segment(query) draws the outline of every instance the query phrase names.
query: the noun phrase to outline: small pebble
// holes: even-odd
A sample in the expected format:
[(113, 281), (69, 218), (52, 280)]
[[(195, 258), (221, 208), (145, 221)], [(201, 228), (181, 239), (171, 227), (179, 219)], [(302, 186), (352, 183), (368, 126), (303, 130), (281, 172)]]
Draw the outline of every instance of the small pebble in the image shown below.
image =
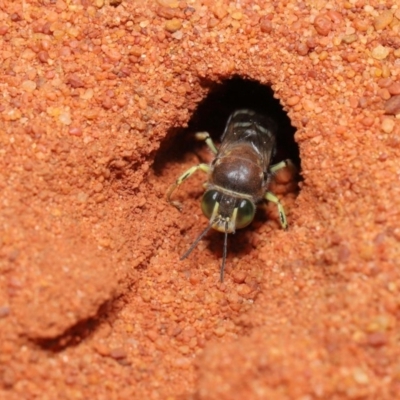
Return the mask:
[(127, 353), (125, 349), (121, 347), (117, 348), (115, 348), (111, 350), (109, 354), (110, 356), (111, 357), (118, 360), (121, 359), (122, 359), (127, 357)]
[(225, 335), (226, 331), (226, 330), (224, 326), (220, 326), (214, 329), (214, 334), (218, 337), (223, 337)]
[(365, 385), (369, 383), (369, 378), (365, 371), (360, 368), (355, 368), (353, 371), (353, 377), (355, 381), (356, 382), (361, 385)]
[(110, 97), (106, 96), (106, 98), (105, 96), (102, 102), (102, 107), (107, 110), (111, 109), (113, 107), (114, 103)]
[(377, 91), (378, 96), (380, 96), (383, 100), (387, 100), (390, 99), (391, 95), (388, 89), (386, 88), (382, 88)]
[(74, 88), (79, 88), (84, 87), (84, 83), (82, 79), (76, 74), (71, 74), (68, 78), (66, 82)]
[(184, 345), (185, 346), (181, 346), (177, 349), (183, 354), (189, 354), (190, 352), (190, 348), (188, 346)]
[(252, 288), (248, 285), (244, 283), (237, 286), (237, 292), (240, 296), (245, 297), (249, 295), (252, 291)]
[(28, 48), (29, 49), (26, 49), (22, 52), (21, 57), (22, 58), (26, 60), (31, 61), (35, 58), (36, 58), (36, 53), (32, 50)]
[(22, 114), (20, 110), (18, 109), (10, 109), (6, 114), (7, 119), (13, 121), (19, 120), (22, 116)]
[(381, 45), (378, 45), (373, 49), (371, 53), (372, 57), (378, 60), (382, 60), (386, 58), (389, 55), (390, 49)]
[(10, 313), (10, 307), (8, 306), (0, 306), (0, 319), (3, 318), (7, 317)]
[(111, 48), (104, 45), (101, 48), (103, 52), (108, 56), (111, 61), (119, 61), (122, 57), (122, 53), (121, 55), (120, 51), (115, 48)]
[(357, 31), (362, 32), (366, 32), (368, 28), (370, 25), (369, 21), (366, 19), (355, 19), (353, 23), (354, 23), (354, 27)]
[(358, 37), (356, 34), (350, 34), (352, 35), (347, 35), (342, 38), (342, 41), (347, 44), (350, 44), (356, 41), (357, 41)]
[(100, 182), (98, 182), (94, 185), (93, 190), (94, 192), (98, 193), (102, 191), (103, 189), (103, 184)]
[(48, 52), (43, 50), (38, 53), (38, 58), (40, 62), (45, 63), (49, 60), (50, 57), (49, 56)]
[(387, 334), (383, 332), (374, 332), (376, 333), (372, 333), (367, 336), (367, 342), (370, 346), (375, 347), (380, 347), (386, 345), (388, 341)]
[(69, 109), (62, 110), (59, 116), (59, 121), (64, 125), (70, 125), (72, 122), (71, 118), (70, 111)]
[(308, 99), (304, 99), (303, 102), (303, 107), (305, 111), (313, 111), (315, 109), (315, 105), (314, 102)]
[(300, 97), (298, 96), (293, 96), (287, 99), (287, 105), (290, 106), (294, 106), (299, 103), (300, 99)]
[(176, 13), (175, 9), (174, 9), (170, 7), (158, 7), (156, 10), (157, 15), (161, 17), (166, 19), (170, 19), (174, 18)]
[(167, 31), (173, 33), (179, 30), (182, 26), (182, 22), (178, 19), (174, 18), (166, 22), (164, 26)]
[(175, 0), (157, 0), (157, 2), (160, 6), (164, 7), (177, 8), (179, 7), (179, 1)]
[(173, 35), (171, 35), (174, 39), (178, 40), (181, 40), (183, 37), (183, 32), (180, 30), (177, 31), (171, 34)]
[(92, 345), (94, 349), (99, 355), (104, 356), (109, 356), (110, 352), (110, 351), (109, 347), (102, 343), (96, 343)]
[(378, 86), (382, 88), (386, 88), (392, 85), (393, 82), (391, 78), (380, 78), (378, 82)]
[(384, 11), (374, 19), (374, 27), (376, 31), (381, 30), (385, 28), (390, 25), (390, 24), (393, 20), (393, 15), (392, 11), (388, 10), (386, 10)]
[(266, 33), (271, 33), (273, 28), (272, 27), (272, 22), (267, 18), (262, 18), (260, 21), (260, 28), (261, 32)]
[(6, 389), (11, 389), (14, 385), (16, 383), (16, 379), (14, 370), (13, 369), (6, 366), (5, 365), (2, 369), (2, 380), (1, 378), (2, 384)]
[(390, 94), (393, 95), (400, 95), (400, 82), (396, 82), (392, 84), (387, 88)]
[(76, 196), (77, 201), (81, 203), (83, 203), (87, 202), (87, 201), (89, 197), (85, 192), (79, 192)]
[(400, 114), (400, 95), (397, 95), (392, 97), (387, 101), (386, 102), (384, 108), (386, 114), (393, 115), (395, 115)]
[(321, 14), (315, 18), (314, 22), (314, 26), (318, 34), (322, 36), (328, 36), (332, 29), (332, 24), (331, 20), (325, 15)]
[(309, 50), (308, 46), (304, 43), (299, 43), (296, 49), (298, 54), (302, 56), (304, 56), (308, 54)]
[(82, 129), (78, 127), (71, 127), (69, 130), (69, 134), (73, 136), (81, 136), (82, 134)]
[(1, 26), (0, 27), (0, 35), (5, 35), (7, 33), (9, 28), (7, 27), (9, 26), (3, 25)]
[(31, 93), (35, 90), (37, 86), (35, 82), (30, 80), (25, 80), (27, 81), (22, 82), (21, 86), (24, 91)]
[(370, 117), (364, 117), (361, 122), (364, 126), (369, 127), (373, 125), (374, 123), (374, 118)]
[(236, 11), (232, 13), (231, 16), (234, 20), (241, 20), (243, 16), (243, 15), (240, 11)]
[(381, 126), (382, 130), (386, 133), (391, 133), (393, 130), (395, 126), (395, 122), (393, 118), (386, 117), (386, 118), (383, 119)]
[(236, 284), (240, 284), (244, 282), (246, 278), (246, 273), (244, 271), (240, 271), (236, 270), (231, 274), (233, 280)]
[(213, 28), (218, 25), (219, 21), (219, 20), (213, 17), (208, 20), (207, 27), (212, 29)]
[(222, 20), (228, 13), (227, 9), (221, 5), (222, 6), (216, 6), (213, 10), (214, 14), (218, 19)]

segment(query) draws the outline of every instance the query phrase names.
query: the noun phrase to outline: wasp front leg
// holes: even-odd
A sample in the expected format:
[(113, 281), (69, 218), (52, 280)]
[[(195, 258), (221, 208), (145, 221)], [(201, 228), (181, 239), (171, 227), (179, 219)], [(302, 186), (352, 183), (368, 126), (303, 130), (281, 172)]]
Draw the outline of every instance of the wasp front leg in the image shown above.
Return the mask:
[(190, 168), (179, 177), (176, 181), (169, 189), (167, 193), (167, 199), (169, 203), (173, 205), (180, 210), (182, 209), (182, 204), (177, 201), (172, 201), (171, 198), (172, 193), (174, 192), (177, 187), (181, 185), (184, 181), (194, 174), (196, 171), (200, 170), (208, 174), (210, 170), (210, 166), (207, 164), (199, 164)]
[(208, 132), (198, 132), (195, 134), (195, 138), (198, 140), (204, 140), (212, 152), (216, 155), (218, 152), (218, 150), (210, 136)]
[(271, 192), (267, 191), (264, 197), (268, 201), (275, 203), (278, 209), (279, 217), (281, 225), (284, 230), (288, 230), (288, 224), (285, 212), (282, 204), (276, 195), (275, 195)]
[(282, 161), (269, 167), (269, 172), (273, 174), (282, 169), (286, 167), (290, 167), (294, 165), (290, 159), (286, 159)]

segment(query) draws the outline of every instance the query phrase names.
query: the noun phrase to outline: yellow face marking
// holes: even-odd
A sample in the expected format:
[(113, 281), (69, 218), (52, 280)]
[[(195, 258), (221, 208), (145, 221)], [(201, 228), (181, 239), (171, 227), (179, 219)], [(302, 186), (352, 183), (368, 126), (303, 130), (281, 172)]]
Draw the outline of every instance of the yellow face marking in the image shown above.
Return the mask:
[(234, 208), (233, 212), (231, 217), (223, 218), (218, 213), (219, 205), (218, 201), (214, 207), (212, 215), (210, 219), (210, 221), (214, 221), (212, 225), (212, 228), (222, 233), (234, 233), (236, 229), (236, 220), (237, 216), (238, 208)]

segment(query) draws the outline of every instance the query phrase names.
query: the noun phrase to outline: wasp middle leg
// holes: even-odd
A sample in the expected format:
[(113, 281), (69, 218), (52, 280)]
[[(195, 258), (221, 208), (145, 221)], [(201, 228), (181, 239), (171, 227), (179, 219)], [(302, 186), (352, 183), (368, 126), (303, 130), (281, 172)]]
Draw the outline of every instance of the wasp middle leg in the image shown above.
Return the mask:
[(290, 159), (286, 159), (282, 161), (269, 167), (269, 172), (274, 173), (275, 173), (283, 168), (293, 166), (293, 164), (291, 160)]
[(195, 172), (199, 170), (205, 172), (205, 173), (209, 173), (211, 167), (207, 164), (199, 164), (190, 168), (181, 175), (176, 181), (169, 189), (167, 193), (167, 199), (169, 203), (173, 205), (180, 210), (182, 209), (182, 205), (180, 202), (171, 200), (171, 196), (175, 189), (179, 186), (187, 179), (195, 173)]
[(284, 230), (288, 230), (288, 224), (285, 212), (282, 204), (276, 195), (269, 191), (267, 191), (264, 197), (265, 199), (274, 203), (275, 203), (278, 209), (279, 217), (281, 225)]

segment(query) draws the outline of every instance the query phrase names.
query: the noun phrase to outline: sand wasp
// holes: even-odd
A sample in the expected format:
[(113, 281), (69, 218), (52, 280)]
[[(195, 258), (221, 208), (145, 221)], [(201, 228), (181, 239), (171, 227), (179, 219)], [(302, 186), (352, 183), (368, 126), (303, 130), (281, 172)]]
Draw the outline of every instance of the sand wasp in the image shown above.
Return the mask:
[(253, 221), (257, 203), (264, 199), (276, 203), (282, 228), (286, 230), (288, 225), (283, 206), (279, 200), (268, 188), (272, 175), (289, 164), (290, 160), (285, 160), (273, 165), (269, 165), (276, 151), (276, 139), (277, 125), (272, 119), (248, 109), (241, 109), (232, 113), (227, 122), (226, 127), (221, 139), (221, 144), (218, 150), (207, 132), (200, 132), (196, 134), (196, 138), (204, 141), (216, 156), (210, 165), (202, 163), (192, 167), (182, 174), (170, 188), (167, 194), (167, 200), (180, 209), (179, 203), (172, 201), (171, 196), (175, 189), (198, 170), (208, 173), (208, 180), (205, 186), (206, 190), (202, 198), (201, 207), (204, 214), (209, 219), (209, 223), (182, 257), (181, 261), (186, 258), (211, 228), (224, 233), (223, 257), (220, 272), (220, 280), (223, 281), (227, 250), (227, 239), (228, 233), (235, 233), (235, 230), (246, 227)]

